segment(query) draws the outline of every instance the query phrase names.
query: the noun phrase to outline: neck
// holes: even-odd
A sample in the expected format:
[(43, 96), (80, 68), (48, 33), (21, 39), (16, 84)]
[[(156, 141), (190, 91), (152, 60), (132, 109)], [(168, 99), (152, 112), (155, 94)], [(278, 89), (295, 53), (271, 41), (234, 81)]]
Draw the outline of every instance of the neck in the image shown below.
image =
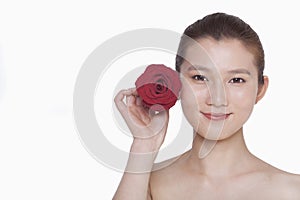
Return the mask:
[[(217, 141), (208, 140), (195, 133), (195, 135), (192, 148), (188, 157), (189, 166), (194, 170), (196, 170), (202, 174), (214, 177), (219, 176), (217, 177), (233, 176), (244, 172), (250, 169), (249, 163), (253, 163), (254, 156), (249, 152), (244, 141), (243, 132), (242, 128), (230, 137), (223, 140)], [(204, 155), (198, 152), (203, 152), (203, 146), (207, 146), (209, 148), (205, 148), (209, 153)]]

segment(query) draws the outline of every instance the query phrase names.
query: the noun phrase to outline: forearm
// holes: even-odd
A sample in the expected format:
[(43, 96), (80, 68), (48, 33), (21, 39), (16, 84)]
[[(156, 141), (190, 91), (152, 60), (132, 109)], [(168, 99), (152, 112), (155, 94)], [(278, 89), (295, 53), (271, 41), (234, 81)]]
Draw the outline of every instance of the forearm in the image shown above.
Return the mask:
[(131, 147), (131, 151), (126, 168), (126, 172), (124, 173), (118, 188), (113, 199), (116, 200), (144, 200), (149, 199), (149, 193), (148, 189), (151, 171), (155, 158), (157, 154), (155, 145), (148, 143), (150, 142), (138, 141), (134, 141)]
[(113, 199), (114, 200), (147, 200), (148, 192), (148, 187), (150, 175), (149, 171), (148, 173), (136, 174), (125, 172), (123, 175), (122, 179)]

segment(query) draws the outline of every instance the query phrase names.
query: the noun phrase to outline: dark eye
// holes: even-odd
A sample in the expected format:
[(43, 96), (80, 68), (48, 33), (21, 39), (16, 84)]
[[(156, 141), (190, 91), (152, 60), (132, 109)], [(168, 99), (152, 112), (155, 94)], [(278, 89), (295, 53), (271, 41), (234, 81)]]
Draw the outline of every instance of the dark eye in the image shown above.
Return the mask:
[(208, 81), (208, 80), (205, 76), (201, 75), (195, 75), (191, 77), (195, 80), (202, 81)]
[(234, 78), (229, 81), (231, 83), (243, 83), (246, 81), (244, 79), (240, 78)]

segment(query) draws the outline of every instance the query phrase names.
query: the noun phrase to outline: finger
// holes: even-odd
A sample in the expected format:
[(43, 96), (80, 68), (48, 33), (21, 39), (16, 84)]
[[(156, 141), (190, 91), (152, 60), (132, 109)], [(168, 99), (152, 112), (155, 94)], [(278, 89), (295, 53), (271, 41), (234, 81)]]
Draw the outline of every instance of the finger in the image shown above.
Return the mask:
[(136, 88), (132, 88), (132, 91), (134, 96), (138, 96), (138, 94)]
[(124, 96), (126, 96), (133, 95), (134, 89), (135, 88), (130, 88), (128, 89), (123, 89), (118, 92), (115, 98), (115, 102), (116, 100), (118, 101), (123, 100)]
[(114, 98), (114, 102), (118, 105), (119, 105), (121, 101), (122, 103), (125, 95), (124, 94), (125, 90), (120, 90), (116, 95)]
[(136, 93), (137, 93), (135, 88), (129, 88), (125, 90), (125, 94), (128, 95), (136, 95)]
[(141, 119), (144, 123), (145, 125), (149, 125), (151, 121), (151, 116), (149, 114), (149, 108), (144, 107), (140, 106), (137, 106), (136, 109), (139, 114), (139, 115)]
[(127, 112), (127, 108), (126, 104), (123, 101), (124, 98), (126, 93), (128, 92), (126, 90), (122, 90), (118, 92), (114, 99), (114, 101), (118, 109), (121, 113), (122, 115), (126, 113), (124, 112)]
[(126, 98), (126, 104), (128, 107), (128, 103), (131, 97), (132, 96), (127, 95)]
[(124, 89), (119, 92), (120, 93), (121, 93), (125, 96), (135, 95), (133, 94), (134, 92), (134, 88), (130, 88), (128, 89)]
[(129, 96), (128, 99), (127, 105), (131, 107), (131, 106), (135, 106), (136, 104), (136, 97), (134, 96)]
[(142, 101), (140, 97), (138, 95), (136, 98), (136, 104), (137, 106), (141, 106), (142, 105)]
[(128, 106), (132, 106), (137, 105), (137, 100), (136, 102), (138, 95), (136, 89), (137, 88), (129, 88), (129, 90), (128, 88), (126, 92), (125, 90), (125, 94), (128, 99), (126, 99), (126, 103)]

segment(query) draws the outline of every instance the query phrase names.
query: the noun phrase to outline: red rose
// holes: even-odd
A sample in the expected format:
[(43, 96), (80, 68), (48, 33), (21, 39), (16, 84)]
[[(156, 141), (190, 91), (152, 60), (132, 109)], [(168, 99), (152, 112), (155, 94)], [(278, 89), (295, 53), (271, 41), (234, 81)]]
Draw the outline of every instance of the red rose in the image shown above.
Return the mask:
[(174, 70), (161, 64), (150, 64), (146, 69), (143, 74), (139, 76), (135, 83), (137, 90), (138, 95), (141, 97), (143, 105), (148, 108), (155, 111), (169, 110), (173, 106), (174, 106), (179, 96), (179, 92), (181, 88), (181, 82), (179, 78), (179, 74)]

